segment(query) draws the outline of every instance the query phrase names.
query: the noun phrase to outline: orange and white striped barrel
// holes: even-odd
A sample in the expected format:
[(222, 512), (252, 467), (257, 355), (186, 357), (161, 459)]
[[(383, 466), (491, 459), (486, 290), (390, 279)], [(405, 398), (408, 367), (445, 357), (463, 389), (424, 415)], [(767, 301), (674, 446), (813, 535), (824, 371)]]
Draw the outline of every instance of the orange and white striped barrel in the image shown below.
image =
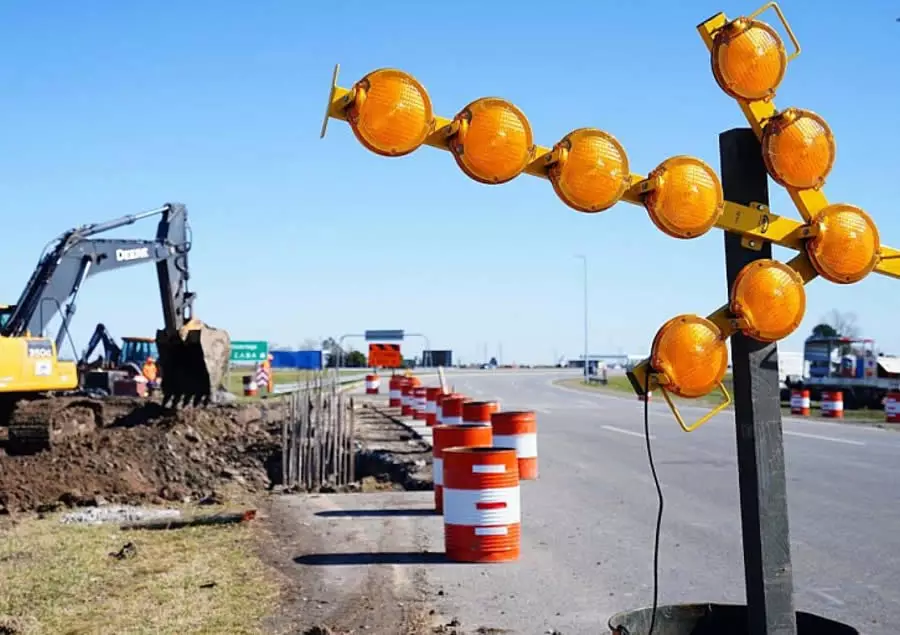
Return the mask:
[[(438, 425), (443, 424), (443, 400), (448, 399), (462, 397), (466, 396), (459, 393), (449, 392), (451, 393), (446, 393), (440, 392), (436, 399), (436, 421)], [(461, 408), (459, 416), (461, 417)]]
[(368, 374), (365, 378), (365, 390), (366, 394), (372, 394), (376, 395), (379, 394), (380, 384), (380, 377), (376, 374)]
[(458, 424), (460, 425), (438, 425), (433, 428), (433, 474), (435, 509), (440, 513), (443, 509), (443, 453), (446, 448), (478, 446), (488, 447), (492, 446), (492, 430), (490, 426), (482, 424), (468, 425)]
[(389, 407), (402, 407), (402, 388), (407, 379), (400, 375), (393, 375), (389, 381)]
[(472, 400), (462, 395), (451, 396), (445, 396), (441, 403), (441, 424), (446, 425), (459, 425), (463, 423), (463, 411), (464, 405)]
[(433, 426), (437, 425), (437, 398), (442, 392), (442, 387), (427, 387), (425, 390), (425, 397), (426, 401), (425, 408), (425, 421), (428, 426)]
[(514, 450), (494, 447), (453, 447), (445, 450), (443, 459), (445, 552), (448, 559), (453, 561), (475, 563), (510, 561), (518, 559), (520, 551), (521, 522), (520, 489), (516, 454)]
[(900, 423), (900, 392), (893, 391), (886, 394), (884, 407), (885, 411), (885, 420), (889, 423)]
[(821, 413), (824, 418), (843, 418), (844, 411), (843, 396), (843, 391), (822, 391), (821, 402)]
[(242, 378), (243, 388), (243, 392), (244, 396), (256, 396), (258, 393), (258, 385), (254, 375), (244, 375)]
[(536, 413), (532, 411), (506, 411), (493, 413), (491, 420), (493, 432), (493, 445), (497, 447), (514, 449), (517, 455), (519, 476), (520, 480), (532, 480), (538, 478)]
[(798, 415), (807, 416), (810, 414), (811, 402), (809, 390), (792, 389), (791, 394), (791, 399), (790, 403), (791, 407), (791, 414)]
[(426, 408), (426, 388), (421, 386), (414, 388), (411, 394), (413, 403), (413, 418), (417, 420), (423, 420), (427, 417), (425, 412)]
[(421, 385), (421, 381), (416, 376), (410, 376), (405, 378), (405, 382), (401, 388), (402, 399), (401, 410), (401, 416), (413, 416), (414, 412), (414, 405), (413, 390)]
[(442, 420), (442, 403), (444, 399), (453, 393), (444, 393), (442, 389), (436, 397), (435, 402), (436, 409), (435, 416), (435, 424), (437, 425), (441, 424)]
[(413, 401), (412, 392), (414, 389), (413, 383), (407, 379), (401, 386), (401, 416), (412, 416), (414, 412), (413, 407)]
[(495, 401), (469, 401), (463, 405), (463, 409), (462, 414), (464, 423), (485, 423), (490, 424), (492, 414), (500, 411), (499, 403)]

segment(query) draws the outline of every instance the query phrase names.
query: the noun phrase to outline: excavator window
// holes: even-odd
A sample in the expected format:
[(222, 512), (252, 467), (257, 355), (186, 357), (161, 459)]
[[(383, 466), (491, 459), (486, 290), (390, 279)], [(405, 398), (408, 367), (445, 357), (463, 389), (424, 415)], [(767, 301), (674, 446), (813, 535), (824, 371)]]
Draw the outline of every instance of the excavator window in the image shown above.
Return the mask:
[(0, 329), (4, 328), (10, 319), (15, 308), (14, 306), (5, 306), (0, 308)]
[(123, 338), (122, 353), (121, 363), (125, 363), (132, 362), (141, 365), (149, 358), (158, 359), (158, 355), (156, 343), (152, 340)]

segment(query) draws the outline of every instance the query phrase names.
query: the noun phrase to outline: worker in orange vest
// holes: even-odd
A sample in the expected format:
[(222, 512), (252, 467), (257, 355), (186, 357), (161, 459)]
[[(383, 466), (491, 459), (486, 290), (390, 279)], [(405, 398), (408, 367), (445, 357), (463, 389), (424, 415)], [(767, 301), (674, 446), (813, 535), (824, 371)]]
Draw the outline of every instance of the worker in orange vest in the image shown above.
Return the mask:
[(148, 392), (152, 394), (158, 388), (158, 368), (154, 358), (149, 356), (142, 367), (142, 374), (147, 381)]

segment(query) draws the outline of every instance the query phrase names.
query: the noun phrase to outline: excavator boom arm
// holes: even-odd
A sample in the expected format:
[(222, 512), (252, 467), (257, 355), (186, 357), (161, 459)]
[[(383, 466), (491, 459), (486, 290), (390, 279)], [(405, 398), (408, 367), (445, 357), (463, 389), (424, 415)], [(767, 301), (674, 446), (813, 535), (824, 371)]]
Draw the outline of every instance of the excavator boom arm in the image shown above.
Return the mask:
[[(191, 247), (186, 209), (182, 204), (170, 203), (156, 210), (72, 229), (59, 237), (56, 246), (43, 256), (0, 334), (8, 336), (21, 336), (27, 333), (37, 336), (45, 336), (49, 324), (58, 313), (63, 317), (56, 339), (57, 349), (61, 347), (76, 308), (77, 295), (85, 280), (97, 274), (141, 264), (156, 263), (165, 329), (176, 331), (191, 319), (194, 296), (188, 289), (188, 253)], [(142, 240), (92, 237), (132, 223), (152, 215), (161, 215), (155, 240)]]

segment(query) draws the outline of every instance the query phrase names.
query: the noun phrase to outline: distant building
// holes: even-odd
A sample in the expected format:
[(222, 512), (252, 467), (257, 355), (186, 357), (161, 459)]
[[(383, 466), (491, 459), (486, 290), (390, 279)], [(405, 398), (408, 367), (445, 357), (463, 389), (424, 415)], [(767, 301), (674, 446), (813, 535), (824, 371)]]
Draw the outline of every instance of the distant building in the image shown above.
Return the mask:
[[(628, 365), (629, 361), (633, 358), (638, 358), (638, 356), (629, 355), (622, 353), (614, 354), (588, 354), (589, 363), (595, 365), (601, 362), (609, 366), (620, 366), (624, 367)], [(584, 356), (582, 355), (577, 358), (568, 360), (567, 365), (570, 368), (584, 368)], [(644, 359), (643, 356), (638, 359)]]
[(451, 367), (453, 364), (452, 350), (424, 350), (422, 354), (422, 367)]

